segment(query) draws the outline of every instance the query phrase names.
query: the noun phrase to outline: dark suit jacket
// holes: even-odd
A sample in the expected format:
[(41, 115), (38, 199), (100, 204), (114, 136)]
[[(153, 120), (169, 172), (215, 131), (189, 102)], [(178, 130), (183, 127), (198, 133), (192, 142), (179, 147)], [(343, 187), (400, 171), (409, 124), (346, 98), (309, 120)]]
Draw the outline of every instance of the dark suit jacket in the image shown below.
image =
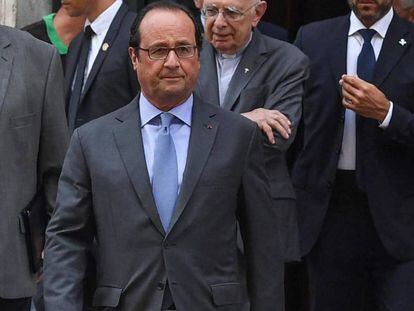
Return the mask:
[[(123, 3), (112, 22), (104, 40), (110, 46), (106, 51), (101, 48), (86, 81), (77, 114), (76, 127), (115, 110), (127, 104), (137, 93), (139, 89), (137, 78), (132, 66), (128, 52), (130, 28), (135, 18), (136, 14), (129, 10), (126, 4)], [(78, 59), (80, 53), (83, 36), (83, 31), (71, 43), (66, 60), (66, 75), (65, 79), (67, 99), (67, 113), (72, 85), (76, 70)]]
[[(274, 109), (278, 110), (287, 116), (292, 123), (292, 136), (286, 140), (275, 132), (276, 145), (270, 145), (265, 139), (265, 158), (266, 166), (271, 182), (271, 191), (273, 199), (288, 199), (293, 200), (295, 196), (293, 188), (287, 168), (285, 154), (295, 136), (301, 115), (301, 107), (303, 87), (303, 83), (308, 75), (308, 62), (307, 57), (292, 45), (263, 35), (255, 29), (252, 40), (244, 52), (241, 60), (232, 78), (222, 108), (244, 114), (257, 108)], [(213, 103), (219, 103), (219, 91), (214, 47), (205, 40), (201, 56), (201, 69), (196, 91), (204, 100)], [(298, 257), (297, 252), (297, 229), (295, 213), (292, 207), (278, 204), (280, 222), (278, 226), (282, 228), (283, 242), (286, 237), (290, 241), (284, 249), (287, 259), (293, 259)]]
[[(59, 186), (56, 212), (49, 223), (45, 255), (45, 297), (47, 310), (81, 310), (81, 285), (85, 267), (85, 251), (95, 235), (98, 245), (98, 286), (94, 299), (94, 306), (115, 307), (119, 310), (160, 310), (167, 278), (177, 310), (216, 310), (239, 311), (244, 309), (249, 294), (253, 310), (268, 311), (276, 304), (275, 278), (279, 277), (274, 262), (280, 255), (275, 239), (274, 210), (271, 206), (268, 182), (263, 164), (260, 134), (255, 124), (237, 115), (220, 109), (195, 98), (193, 112), (188, 157), (180, 193), (168, 233), (164, 232), (153, 198), (143, 148), (137, 99), (119, 110), (75, 130), (65, 162)], [(236, 239), (237, 220), (239, 220), (246, 248), (247, 274), (247, 289), (238, 262)]]
[[(366, 190), (373, 219), (380, 238), (388, 252), (394, 257), (407, 260), (414, 258), (414, 114), (414, 25), (402, 20), (395, 14), (387, 33), (377, 63), (373, 82), (394, 104), (394, 110), (388, 129), (383, 130), (378, 127), (378, 122), (373, 120), (371, 127), (374, 134), (372, 138), (372, 160), (369, 169), (370, 176)], [(328, 206), (335, 177), (342, 141), (344, 122), (344, 109), (342, 105), (338, 82), (342, 74), (346, 73), (347, 45), (349, 22), (349, 15), (311, 24), (304, 27), (298, 33), (296, 44), (309, 56), (311, 63), (311, 75), (305, 86), (304, 109), (303, 123), (304, 127), (301, 151), (293, 169), (293, 179), (297, 194), (299, 221), (303, 254), (309, 253), (315, 243), (320, 232)]]
[(23, 230), (23, 224), (19, 223), (19, 212), (32, 200), (41, 184), (44, 188), (47, 212), (52, 213), (55, 203), (57, 183), (67, 146), (68, 138), (64, 109), (63, 77), (59, 55), (51, 46), (34, 38), (30, 34), (0, 25), (0, 213), (0, 298), (19, 298), (32, 296), (35, 292), (35, 276), (30, 271)]

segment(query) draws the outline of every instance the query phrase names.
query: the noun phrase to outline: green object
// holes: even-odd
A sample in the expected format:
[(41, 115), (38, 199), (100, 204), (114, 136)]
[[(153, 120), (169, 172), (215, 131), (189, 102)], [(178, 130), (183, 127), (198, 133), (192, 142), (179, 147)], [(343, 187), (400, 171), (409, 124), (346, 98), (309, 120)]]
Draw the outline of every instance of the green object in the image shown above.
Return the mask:
[(66, 55), (68, 51), (68, 47), (64, 44), (58, 35), (54, 27), (53, 21), (55, 17), (56, 13), (52, 13), (52, 14), (42, 17), (46, 25), (46, 28), (48, 36), (51, 42), (56, 48), (61, 55)]

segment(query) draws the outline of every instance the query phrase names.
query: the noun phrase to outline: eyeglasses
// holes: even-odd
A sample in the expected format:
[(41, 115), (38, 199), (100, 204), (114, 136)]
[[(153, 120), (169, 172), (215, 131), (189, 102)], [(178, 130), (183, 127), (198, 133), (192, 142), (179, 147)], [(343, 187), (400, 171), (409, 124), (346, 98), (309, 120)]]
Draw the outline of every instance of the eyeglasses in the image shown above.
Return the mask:
[[(242, 19), (246, 12), (247, 12), (251, 9), (256, 6), (261, 2), (259, 1), (254, 4), (245, 10), (241, 11), (236, 8), (232, 6), (223, 8), (221, 12), (223, 14), (223, 18), (224, 18), (229, 21), (237, 21), (241, 19)], [(219, 8), (213, 5), (209, 5), (211, 6), (207, 6), (201, 10), (202, 15), (206, 18), (210, 18), (213, 19), (217, 18), (220, 12)]]
[(168, 55), (169, 55), (170, 51), (174, 51), (178, 58), (183, 59), (191, 58), (195, 55), (195, 51), (197, 48), (196, 46), (186, 45), (181, 45), (183, 46), (178, 46), (173, 48), (161, 47), (152, 47), (148, 49), (143, 48), (139, 47), (139, 49), (147, 52), (150, 59), (155, 60), (163, 60), (167, 59)]

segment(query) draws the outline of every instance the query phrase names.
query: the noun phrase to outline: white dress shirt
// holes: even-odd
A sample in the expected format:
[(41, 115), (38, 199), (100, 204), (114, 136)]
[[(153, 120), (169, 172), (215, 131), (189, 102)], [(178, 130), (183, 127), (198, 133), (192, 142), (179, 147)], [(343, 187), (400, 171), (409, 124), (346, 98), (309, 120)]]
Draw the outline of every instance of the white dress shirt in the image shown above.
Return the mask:
[[(182, 183), (183, 175), (186, 163), (191, 129), (191, 125), (193, 101), (193, 95), (191, 95), (184, 103), (168, 111), (180, 120), (173, 120), (173, 122), (170, 126), (170, 134), (174, 143), (176, 152), (178, 173), (178, 178), (179, 192)], [(141, 130), (144, 150), (147, 168), (151, 184), (153, 179), (153, 170), (155, 145), (158, 132), (160, 130), (161, 126), (160, 118), (158, 116), (163, 112), (150, 103), (142, 92), (139, 101), (139, 106), (141, 122)]]
[(122, 0), (117, 0), (103, 12), (92, 22), (86, 20), (84, 28), (90, 25), (95, 34), (91, 39), (91, 45), (86, 66), (85, 68), (84, 84), (85, 85), (88, 76), (92, 68), (94, 62), (104, 42), (105, 37), (115, 16), (122, 4)]
[[(349, 170), (355, 170), (356, 162), (356, 115), (352, 110), (346, 109), (345, 114), (345, 120), (343, 138), (341, 151), (338, 164), (338, 169)], [(366, 28), (356, 16), (353, 11), (351, 12), (350, 21), (350, 26), (348, 34), (347, 61), (347, 75), (357, 75), (357, 61), (363, 45), (364, 40), (358, 31)], [(373, 47), (376, 59), (378, 59), (386, 33), (393, 17), (393, 11), (391, 8), (387, 14), (373, 25), (369, 28), (376, 30), (377, 33), (372, 38), (371, 43)], [(393, 106), (392, 102), (390, 108), (386, 117), (379, 127), (383, 128), (387, 128), (392, 115)]]

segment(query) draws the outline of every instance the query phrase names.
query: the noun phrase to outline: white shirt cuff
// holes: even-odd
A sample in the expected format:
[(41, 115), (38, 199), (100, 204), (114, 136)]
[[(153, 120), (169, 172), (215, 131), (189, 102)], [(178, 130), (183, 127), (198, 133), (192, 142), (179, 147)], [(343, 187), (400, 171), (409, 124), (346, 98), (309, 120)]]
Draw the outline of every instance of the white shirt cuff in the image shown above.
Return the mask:
[(393, 108), (393, 103), (394, 102), (390, 101), (390, 106), (387, 114), (385, 118), (382, 123), (379, 124), (379, 127), (382, 129), (387, 129), (389, 125), (392, 116)]

